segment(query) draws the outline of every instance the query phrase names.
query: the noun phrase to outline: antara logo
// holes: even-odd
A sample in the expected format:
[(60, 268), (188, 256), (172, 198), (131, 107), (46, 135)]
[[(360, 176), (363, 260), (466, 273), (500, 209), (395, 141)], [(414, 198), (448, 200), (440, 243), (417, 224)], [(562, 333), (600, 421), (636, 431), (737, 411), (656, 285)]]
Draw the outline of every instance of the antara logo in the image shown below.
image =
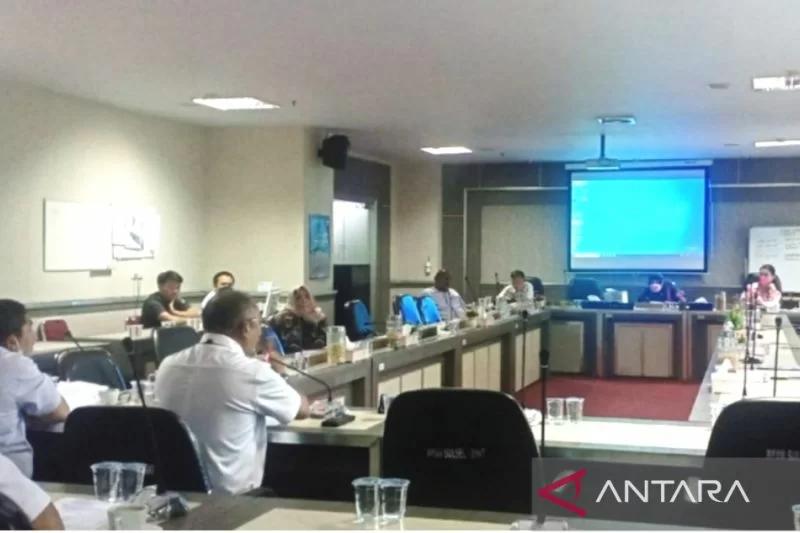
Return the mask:
[[(595, 501), (599, 504), (607, 495), (618, 503), (629, 503), (633, 501), (638, 501), (644, 503), (673, 503), (683, 496), (682, 501), (688, 501), (692, 503), (701, 503), (705, 501), (720, 503), (728, 503), (737, 493), (744, 503), (750, 503), (750, 499), (739, 481), (735, 480), (727, 490), (723, 490), (723, 484), (717, 480), (704, 480), (695, 478), (689, 481), (683, 480), (677, 482), (673, 480), (645, 480), (637, 487), (633, 481), (625, 480), (622, 491), (618, 491), (611, 480), (607, 480)], [(724, 498), (719, 498), (724, 492)]]
[[(736, 479), (726, 490), (720, 481), (692, 478), (688, 480), (645, 480), (638, 483), (628, 480), (623, 481), (622, 490), (618, 490), (612, 480), (606, 480), (594, 503), (613, 500), (620, 504), (637, 502), (646, 503), (674, 503), (680, 499), (693, 503), (711, 502), (728, 503), (733, 499), (740, 500), (745, 503), (750, 503), (750, 499), (740, 482)], [(579, 506), (574, 502), (580, 497), (583, 479), (588, 471), (583, 468), (570, 473), (539, 489), (538, 496), (564, 509), (581, 517), (586, 517), (587, 510)], [(567, 485), (574, 485), (574, 497), (571, 502), (555, 494), (563, 492)]]

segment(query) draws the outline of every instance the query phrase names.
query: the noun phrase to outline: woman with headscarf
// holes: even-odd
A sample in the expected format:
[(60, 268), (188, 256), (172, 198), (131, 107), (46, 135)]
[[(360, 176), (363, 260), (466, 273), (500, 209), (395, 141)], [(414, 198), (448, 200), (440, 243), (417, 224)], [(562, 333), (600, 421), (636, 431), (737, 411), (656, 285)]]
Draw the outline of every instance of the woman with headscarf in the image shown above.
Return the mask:
[(285, 353), (294, 353), (304, 350), (320, 349), (326, 347), (326, 316), (316, 302), (313, 296), (305, 286), (300, 286), (291, 292), (287, 308), (276, 315), (269, 320), (270, 326), (279, 337), (283, 346)]

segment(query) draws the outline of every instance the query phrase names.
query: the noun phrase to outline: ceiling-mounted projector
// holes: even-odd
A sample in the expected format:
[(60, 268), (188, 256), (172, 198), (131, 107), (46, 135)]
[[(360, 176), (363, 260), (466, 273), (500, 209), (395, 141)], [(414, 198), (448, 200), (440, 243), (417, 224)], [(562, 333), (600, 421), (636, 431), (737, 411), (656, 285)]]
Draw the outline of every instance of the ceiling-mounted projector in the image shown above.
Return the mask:
[(616, 159), (607, 158), (605, 152), (605, 134), (603, 133), (600, 137), (600, 158), (587, 160), (584, 162), (583, 167), (586, 170), (607, 171), (620, 169), (620, 161)]

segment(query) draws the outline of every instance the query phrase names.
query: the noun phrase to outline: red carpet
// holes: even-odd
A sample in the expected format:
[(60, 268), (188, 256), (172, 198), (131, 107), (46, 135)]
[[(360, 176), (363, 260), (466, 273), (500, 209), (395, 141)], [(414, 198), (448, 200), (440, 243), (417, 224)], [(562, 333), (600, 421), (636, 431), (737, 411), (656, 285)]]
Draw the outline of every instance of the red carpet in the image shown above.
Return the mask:
[[(584, 398), (584, 415), (598, 417), (633, 418), (684, 421), (688, 421), (699, 387), (699, 383), (683, 382), (672, 380), (644, 378), (623, 378), (601, 379), (581, 376), (555, 375), (548, 380), (547, 397), (559, 397), (576, 396)], [(526, 406), (540, 409), (541, 384), (538, 382), (518, 392), (515, 397)]]

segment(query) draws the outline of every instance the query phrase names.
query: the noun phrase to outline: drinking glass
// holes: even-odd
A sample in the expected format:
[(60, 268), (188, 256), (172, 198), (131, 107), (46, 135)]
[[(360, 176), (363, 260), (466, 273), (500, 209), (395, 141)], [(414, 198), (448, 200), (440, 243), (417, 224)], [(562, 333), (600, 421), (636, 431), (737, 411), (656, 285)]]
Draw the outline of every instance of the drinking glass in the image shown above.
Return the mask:
[(567, 417), (567, 421), (571, 423), (578, 423), (582, 421), (583, 413), (584, 398), (576, 397), (569, 397), (565, 399)]
[(381, 480), (379, 485), (380, 497), (381, 519), (383, 523), (398, 521), (403, 519), (406, 511), (407, 493), (410, 481), (406, 479), (391, 478)]
[(133, 500), (136, 496), (143, 488), (145, 475), (147, 469), (147, 465), (143, 463), (131, 462), (129, 463), (124, 463), (120, 466), (119, 481), (119, 499), (126, 502)]
[(800, 531), (800, 504), (796, 504), (792, 506), (792, 507), (794, 526), (795, 531)]
[(547, 420), (548, 423), (557, 424), (562, 424), (564, 420), (565, 402), (564, 398), (554, 398), (546, 398)]
[(352, 483), (355, 495), (356, 522), (364, 522), (369, 520), (373, 520), (378, 516), (379, 510), (379, 490), (380, 478), (374, 477), (364, 477), (355, 479)]
[(120, 471), (120, 463), (114, 462), (100, 462), (90, 466), (93, 476), (93, 483), (95, 496), (98, 500), (112, 502), (117, 502)]

